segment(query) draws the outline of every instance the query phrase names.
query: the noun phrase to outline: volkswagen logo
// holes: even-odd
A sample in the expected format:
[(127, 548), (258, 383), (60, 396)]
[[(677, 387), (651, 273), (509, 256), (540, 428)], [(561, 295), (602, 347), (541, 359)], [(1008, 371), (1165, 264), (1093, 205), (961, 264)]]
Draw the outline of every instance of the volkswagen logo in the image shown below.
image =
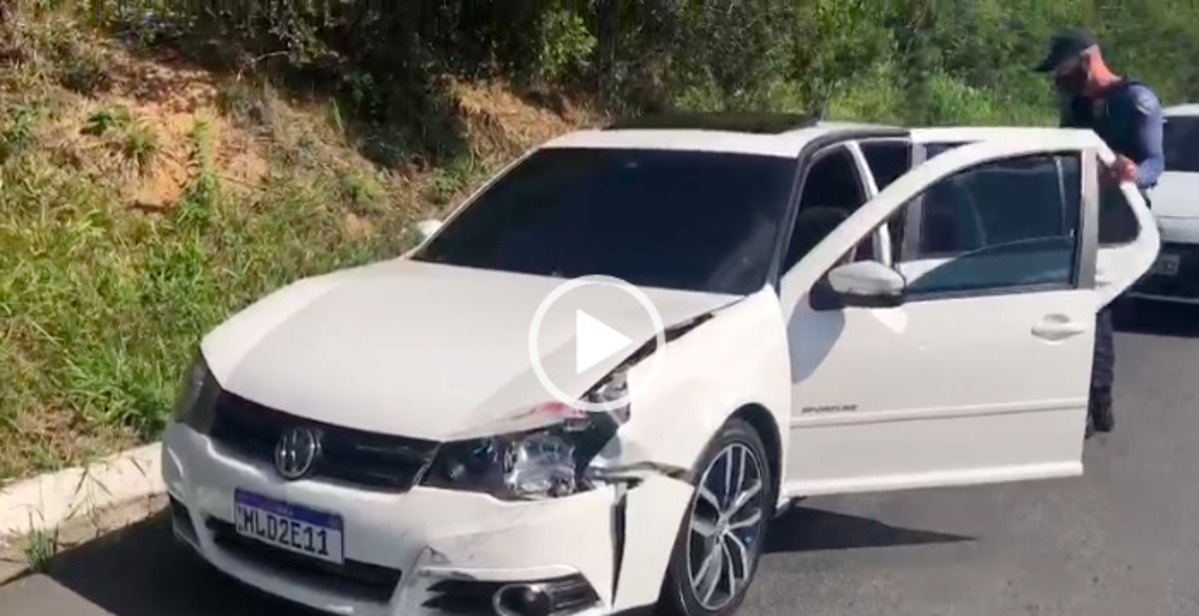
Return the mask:
[(277, 471), (284, 479), (293, 480), (301, 478), (310, 472), (320, 452), (320, 442), (318, 434), (308, 428), (296, 427), (285, 431), (276, 445), (274, 457)]

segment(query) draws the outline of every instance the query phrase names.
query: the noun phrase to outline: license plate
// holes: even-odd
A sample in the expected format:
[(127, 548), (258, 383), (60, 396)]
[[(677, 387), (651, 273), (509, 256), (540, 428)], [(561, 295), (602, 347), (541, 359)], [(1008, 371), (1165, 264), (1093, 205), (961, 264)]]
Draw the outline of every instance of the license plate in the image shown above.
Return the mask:
[(1152, 273), (1156, 275), (1169, 276), (1177, 275), (1179, 268), (1180, 256), (1176, 254), (1172, 254), (1165, 253), (1159, 255), (1152, 268)]
[(240, 535), (286, 550), (333, 563), (343, 564), (343, 522), (341, 516), (316, 511), (240, 490), (235, 490), (235, 528)]

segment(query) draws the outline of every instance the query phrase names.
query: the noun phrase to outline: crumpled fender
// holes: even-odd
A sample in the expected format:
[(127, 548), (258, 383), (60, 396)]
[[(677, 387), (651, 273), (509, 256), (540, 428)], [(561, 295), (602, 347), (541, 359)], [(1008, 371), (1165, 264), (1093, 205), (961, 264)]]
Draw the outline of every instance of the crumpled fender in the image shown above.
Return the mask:
[(790, 415), (790, 365), (783, 314), (776, 295), (769, 288), (715, 312), (711, 317), (665, 345), (661, 369), (651, 382), (646, 382), (648, 361), (643, 361), (628, 373), (632, 394), (631, 419), (601, 453), (594, 465), (609, 473), (636, 473), (653, 472), (672, 477), (689, 477), (703, 451), (731, 416), (749, 407), (764, 409), (771, 419), (776, 434), (762, 434), (764, 441), (781, 443), (779, 468), (785, 468), (785, 437)]
[(662, 537), (676, 537), (694, 493), (693, 480), (701, 454), (731, 416), (749, 407), (765, 412), (773, 434), (763, 434), (763, 441), (780, 443), (776, 468), (785, 468), (786, 436), (790, 412), (790, 367), (783, 316), (777, 297), (770, 288), (711, 314), (670, 340), (664, 348), (663, 367), (652, 383), (645, 383), (647, 361), (637, 365), (628, 373), (633, 394), (629, 420), (601, 452), (589, 470), (595, 479), (618, 485), (612, 522), (614, 569), (612, 594), (615, 611), (651, 604), (657, 600), (675, 541), (663, 541)]

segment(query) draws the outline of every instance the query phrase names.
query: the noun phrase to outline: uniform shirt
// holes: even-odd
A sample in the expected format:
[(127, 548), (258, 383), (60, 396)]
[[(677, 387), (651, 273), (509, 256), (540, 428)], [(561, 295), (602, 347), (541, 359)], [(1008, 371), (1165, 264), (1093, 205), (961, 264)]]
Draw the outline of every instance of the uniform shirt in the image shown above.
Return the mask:
[(1135, 185), (1143, 190), (1154, 187), (1164, 169), (1163, 136), (1164, 117), (1159, 99), (1150, 88), (1138, 82), (1125, 79), (1109, 87), (1096, 98), (1077, 96), (1068, 101), (1062, 113), (1061, 126), (1075, 128), (1090, 128), (1103, 139), (1114, 152), (1130, 158), (1137, 166)]

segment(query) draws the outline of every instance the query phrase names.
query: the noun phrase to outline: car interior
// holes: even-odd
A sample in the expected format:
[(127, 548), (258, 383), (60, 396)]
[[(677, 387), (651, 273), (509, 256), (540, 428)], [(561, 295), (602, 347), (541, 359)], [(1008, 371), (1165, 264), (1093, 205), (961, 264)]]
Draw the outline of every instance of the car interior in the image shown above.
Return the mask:
[[(1070, 269), (1071, 241), (1077, 222), (1079, 192), (1069, 186), (1078, 182), (1078, 162), (1062, 158), (1035, 157), (994, 163), (946, 178), (930, 187), (921, 197), (920, 244), (911, 259), (939, 259), (971, 254), (968, 262), (937, 268), (937, 276), (928, 277), (928, 284), (953, 278), (962, 272), (990, 271), (1002, 281), (1013, 278), (1012, 267), (1030, 274), (1019, 279), (1025, 283), (1055, 280)], [(813, 163), (803, 187), (786, 265), (792, 266), (847, 219), (865, 202), (865, 191), (852, 156), (845, 147), (831, 149)], [(867, 239), (837, 263), (875, 258), (873, 237)], [(901, 230), (905, 213), (901, 210), (887, 222), (895, 232)], [(815, 295), (824, 295), (823, 282), (814, 289), (813, 301), (829, 309), (836, 303), (819, 300)], [(903, 237), (893, 233), (892, 244), (897, 250)], [(1057, 202), (1061, 207), (1045, 207), (1049, 202)], [(1003, 259), (992, 264), (994, 256)]]
[[(787, 268), (795, 264), (838, 226), (851, 216), (867, 199), (852, 156), (845, 147), (837, 147), (825, 153), (813, 163), (804, 181), (796, 220), (785, 264)], [(861, 244), (854, 258), (871, 258), (872, 243), (868, 241)]]
[[(1063, 189), (1055, 176), (1023, 163), (1012, 163), (975, 170), (949, 178), (932, 186), (923, 198), (920, 256), (959, 254), (994, 245), (1030, 238), (1047, 232), (1060, 233), (1072, 225), (1065, 208), (1056, 211), (1042, 207), (1045, 194), (1061, 194)], [(1077, 194), (1076, 189), (1065, 194)], [(1068, 204), (1069, 200), (1059, 199)]]

